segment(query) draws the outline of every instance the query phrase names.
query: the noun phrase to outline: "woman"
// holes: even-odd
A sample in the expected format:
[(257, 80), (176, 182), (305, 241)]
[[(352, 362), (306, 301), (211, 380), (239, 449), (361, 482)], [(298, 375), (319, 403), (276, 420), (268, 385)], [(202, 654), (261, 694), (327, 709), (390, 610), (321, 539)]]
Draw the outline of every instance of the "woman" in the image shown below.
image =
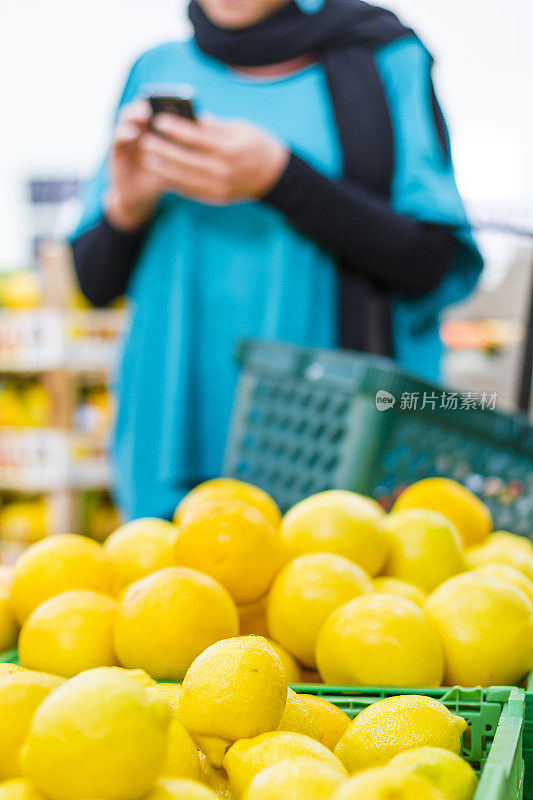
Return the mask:
[[(439, 374), (438, 314), (445, 306), (466, 296), (474, 287), (482, 262), (471, 238), (453, 176), (446, 127), (431, 85), (431, 57), (418, 39), (389, 12), (356, 0), (265, 0), (192, 0), (189, 10), (195, 38), (166, 44), (143, 55), (134, 66), (124, 92), (109, 158), (90, 187), (83, 217), (72, 244), (81, 288), (93, 303), (103, 306), (126, 291), (133, 303), (132, 322), (122, 361), (114, 452), (117, 500), (127, 516), (169, 516), (190, 484), (219, 473), (236, 376), (233, 354), (239, 336), (277, 338), (308, 346), (343, 346), (393, 356), (404, 367), (432, 379)], [(195, 88), (201, 113), (199, 124), (162, 114), (152, 119), (145, 98), (153, 87), (186, 82)]]

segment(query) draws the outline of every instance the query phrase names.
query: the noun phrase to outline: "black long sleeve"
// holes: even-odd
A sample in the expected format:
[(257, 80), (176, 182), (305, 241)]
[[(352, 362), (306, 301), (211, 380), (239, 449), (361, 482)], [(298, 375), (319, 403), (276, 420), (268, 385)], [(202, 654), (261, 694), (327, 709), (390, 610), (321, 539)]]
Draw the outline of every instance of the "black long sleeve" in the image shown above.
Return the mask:
[[(402, 293), (421, 295), (429, 292), (437, 286), (450, 266), (455, 246), (453, 236), (447, 227), (422, 223), (394, 211), (387, 202), (354, 183), (327, 178), (293, 153), (282, 178), (262, 200), (283, 212), (295, 227), (330, 252), (352, 271), (380, 285)], [(124, 293), (144, 242), (149, 225), (130, 232), (117, 229), (104, 216), (98, 225), (76, 239), (73, 244), (74, 263), (81, 290), (95, 306), (105, 306)]]
[(356, 184), (343, 179), (333, 180), (320, 173), (295, 154), (291, 154), (287, 168), (279, 181), (262, 200), (284, 213), (293, 226), (331, 253), (348, 269), (386, 288), (410, 295), (423, 295), (437, 287), (451, 265), (455, 247), (454, 238), (449, 228), (420, 222), (394, 211), (388, 202)]
[(104, 215), (96, 226), (75, 239), (72, 245), (75, 269), (81, 290), (92, 304), (99, 307), (105, 306), (125, 293), (129, 279), (137, 261), (150, 225), (131, 231), (123, 231), (112, 225)]

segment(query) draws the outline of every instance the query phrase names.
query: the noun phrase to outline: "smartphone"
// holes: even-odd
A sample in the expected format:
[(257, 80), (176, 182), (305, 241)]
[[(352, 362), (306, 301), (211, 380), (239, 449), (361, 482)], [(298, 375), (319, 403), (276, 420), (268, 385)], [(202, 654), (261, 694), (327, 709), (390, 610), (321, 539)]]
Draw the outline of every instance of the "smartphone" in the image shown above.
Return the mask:
[(194, 122), (197, 121), (195, 105), (195, 90), (191, 87), (182, 85), (176, 87), (171, 94), (168, 90), (164, 92), (151, 93), (148, 98), (152, 111), (153, 115), (160, 113), (174, 114)]

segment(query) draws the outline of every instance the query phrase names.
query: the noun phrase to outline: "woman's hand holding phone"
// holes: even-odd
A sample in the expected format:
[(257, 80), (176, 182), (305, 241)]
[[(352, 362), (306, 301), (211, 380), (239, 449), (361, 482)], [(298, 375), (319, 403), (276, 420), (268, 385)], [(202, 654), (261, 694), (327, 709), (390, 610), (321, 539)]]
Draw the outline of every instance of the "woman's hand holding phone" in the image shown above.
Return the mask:
[(109, 220), (117, 227), (124, 230), (133, 230), (140, 227), (149, 220), (161, 195), (165, 190), (165, 185), (160, 176), (146, 166), (144, 152), (140, 144), (143, 138), (147, 134), (152, 116), (151, 110), (147, 101), (138, 101), (126, 106), (122, 110), (115, 128), (110, 157), (111, 177), (111, 185), (106, 204), (106, 213)]
[(205, 118), (195, 122), (170, 114), (158, 114), (153, 117), (148, 101), (139, 101), (125, 107), (116, 126), (111, 153), (111, 167), (112, 181), (107, 200), (106, 212), (110, 221), (119, 228), (127, 230), (138, 228), (149, 220), (162, 194), (169, 191), (207, 204), (224, 205), (243, 199), (260, 198), (277, 182), (287, 165), (289, 154), (284, 145), (267, 132), (247, 121), (223, 121)]
[(286, 147), (269, 133), (246, 121), (223, 121), (207, 118), (194, 122), (168, 114), (158, 114), (152, 122), (153, 131), (143, 135), (140, 142), (144, 166), (164, 183), (166, 191), (172, 191), (183, 196), (210, 204), (225, 205), (243, 199), (260, 198), (278, 181), (288, 162), (289, 155)]

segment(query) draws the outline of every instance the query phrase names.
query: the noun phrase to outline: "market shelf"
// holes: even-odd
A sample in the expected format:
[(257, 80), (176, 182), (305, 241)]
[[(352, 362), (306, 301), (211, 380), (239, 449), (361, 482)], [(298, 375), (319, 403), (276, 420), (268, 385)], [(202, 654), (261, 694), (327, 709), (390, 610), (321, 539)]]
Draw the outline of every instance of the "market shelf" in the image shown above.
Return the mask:
[(0, 311), (0, 373), (29, 374), (63, 369), (75, 372), (89, 371), (101, 371), (107, 373), (113, 369), (121, 336), (127, 323), (127, 316), (124, 311), (92, 310), (80, 311), (44, 308), (31, 311)]
[(24, 493), (37, 493), (50, 492), (67, 488), (107, 488), (110, 482), (110, 469), (107, 454), (107, 437), (97, 437), (92, 434), (46, 428), (8, 428), (0, 427), (0, 490)]

